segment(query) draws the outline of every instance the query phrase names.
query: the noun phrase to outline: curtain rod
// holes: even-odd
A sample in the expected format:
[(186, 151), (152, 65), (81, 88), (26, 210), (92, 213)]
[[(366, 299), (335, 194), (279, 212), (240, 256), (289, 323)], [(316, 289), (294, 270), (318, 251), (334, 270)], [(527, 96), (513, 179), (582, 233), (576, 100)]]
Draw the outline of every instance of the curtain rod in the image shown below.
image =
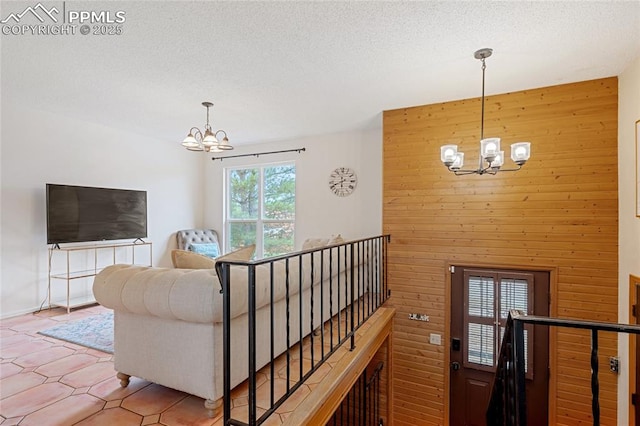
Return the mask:
[(249, 154), (234, 155), (230, 156), (218, 157), (212, 157), (212, 161), (218, 160), (223, 161), (224, 159), (233, 158), (245, 157), (254, 156), (257, 158), (261, 155), (267, 155), (280, 153), (295, 152), (302, 153), (300, 152), (306, 151), (306, 148), (302, 148), (285, 150), (265, 152)]

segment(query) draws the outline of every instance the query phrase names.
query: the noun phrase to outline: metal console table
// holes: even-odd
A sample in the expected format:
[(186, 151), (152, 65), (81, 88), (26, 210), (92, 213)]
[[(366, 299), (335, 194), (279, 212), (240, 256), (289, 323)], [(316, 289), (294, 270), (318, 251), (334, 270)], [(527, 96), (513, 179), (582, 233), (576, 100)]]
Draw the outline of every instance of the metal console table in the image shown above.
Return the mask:
[[(140, 247), (145, 247), (149, 250), (148, 257), (148, 262), (145, 266), (152, 266), (152, 243), (139, 240), (129, 243), (120, 243), (65, 247), (53, 246), (49, 248), (48, 302), (50, 307), (55, 306), (66, 308), (68, 314), (73, 308), (97, 303), (92, 294), (71, 298), (71, 282), (79, 279), (92, 277), (96, 275), (105, 267), (116, 263), (116, 252), (120, 249), (124, 249), (131, 248), (131, 262), (117, 262), (120, 263), (126, 263), (135, 264), (136, 249)], [(93, 268), (82, 270), (72, 270), (71, 264), (72, 255), (76, 253), (85, 253), (93, 251)], [(52, 301), (52, 280), (62, 280), (66, 281), (66, 299)], [(66, 269), (60, 273), (54, 273), (52, 268), (53, 258), (56, 253), (66, 253)], [(110, 263), (99, 266), (98, 253), (104, 250), (112, 250), (112, 259)]]

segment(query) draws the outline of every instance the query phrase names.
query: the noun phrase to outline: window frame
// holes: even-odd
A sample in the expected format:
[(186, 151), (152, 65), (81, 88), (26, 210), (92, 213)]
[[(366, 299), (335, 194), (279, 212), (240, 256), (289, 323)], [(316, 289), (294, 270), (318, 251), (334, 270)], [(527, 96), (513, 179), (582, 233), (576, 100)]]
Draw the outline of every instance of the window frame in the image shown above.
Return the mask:
[[(295, 230), (297, 226), (297, 166), (295, 161), (283, 161), (277, 162), (260, 164), (246, 165), (230, 166), (224, 169), (224, 192), (223, 215), (224, 243), (225, 252), (231, 252), (231, 224), (236, 223), (246, 223), (251, 224), (255, 223), (256, 227), (256, 248), (254, 258), (260, 258), (264, 257), (264, 233), (265, 225), (276, 223), (289, 223), (293, 225), (293, 232), (294, 246), (292, 250), (295, 248)], [(294, 191), (294, 208), (293, 219), (265, 219), (265, 212), (264, 192), (265, 184), (265, 169), (280, 166), (293, 166), (295, 178)], [(253, 169), (258, 169), (258, 216), (256, 219), (233, 219), (230, 217), (231, 199), (230, 177), (232, 172), (238, 170), (250, 170)]]

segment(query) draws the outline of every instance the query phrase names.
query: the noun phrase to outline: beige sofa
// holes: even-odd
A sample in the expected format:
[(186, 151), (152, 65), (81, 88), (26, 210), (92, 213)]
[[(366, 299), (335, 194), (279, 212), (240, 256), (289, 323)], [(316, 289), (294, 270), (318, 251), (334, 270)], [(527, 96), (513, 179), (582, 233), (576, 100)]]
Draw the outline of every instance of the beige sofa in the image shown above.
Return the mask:
[[(222, 297), (220, 284), (213, 269), (172, 269), (124, 265), (114, 265), (105, 269), (96, 276), (93, 289), (97, 302), (115, 311), (114, 357), (116, 370), (123, 386), (127, 386), (129, 376), (135, 376), (204, 398), (206, 407), (213, 412), (219, 408), (223, 394), (223, 352)], [(338, 297), (338, 267), (336, 248), (324, 249), (324, 269), (320, 274), (320, 251), (289, 258), (290, 344), (299, 341), (300, 281), (303, 293), (303, 336), (311, 331), (309, 312), (311, 290), (311, 257), (314, 257), (313, 289), (314, 293), (314, 329), (346, 306), (345, 287), (349, 301), (349, 262), (340, 261), (340, 292)], [(248, 378), (247, 267), (233, 265), (231, 269), (231, 388)], [(270, 362), (270, 265), (264, 264), (256, 267), (256, 279), (257, 369)], [(274, 262), (274, 352), (277, 356), (286, 350), (286, 269), (285, 260)], [(320, 276), (323, 275), (324, 311), (320, 316)], [(329, 266), (328, 253), (333, 250), (333, 265)], [(333, 298), (329, 304), (329, 281), (331, 283)], [(300, 277), (300, 262), (302, 262), (302, 277)]]

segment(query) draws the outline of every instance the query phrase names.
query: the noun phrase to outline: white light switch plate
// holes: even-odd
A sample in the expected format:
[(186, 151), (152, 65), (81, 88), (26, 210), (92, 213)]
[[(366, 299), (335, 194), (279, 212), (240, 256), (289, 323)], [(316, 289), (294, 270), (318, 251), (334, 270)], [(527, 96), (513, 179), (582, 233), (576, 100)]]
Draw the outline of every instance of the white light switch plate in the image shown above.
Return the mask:
[(439, 334), (430, 333), (430, 344), (437, 345), (441, 345), (441, 335)]

